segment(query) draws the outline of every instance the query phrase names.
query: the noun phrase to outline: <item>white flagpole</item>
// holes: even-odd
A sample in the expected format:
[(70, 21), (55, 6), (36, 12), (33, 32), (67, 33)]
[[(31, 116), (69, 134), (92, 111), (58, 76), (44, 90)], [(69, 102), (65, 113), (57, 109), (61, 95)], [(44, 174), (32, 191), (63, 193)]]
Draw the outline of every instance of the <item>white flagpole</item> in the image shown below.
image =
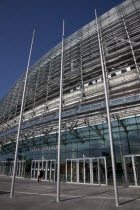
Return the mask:
[(62, 110), (62, 96), (63, 80), (63, 65), (64, 51), (63, 53), (64, 49), (64, 19), (63, 21), (63, 25), (62, 38), (62, 42), (61, 57), (61, 68), (60, 83), (60, 95), (59, 110), (59, 124), (58, 139), (58, 154), (57, 169), (57, 202), (61, 201), (60, 200), (60, 158), (61, 142), (61, 126)]
[(108, 97), (107, 86), (106, 78), (105, 74), (105, 70), (103, 60), (102, 50), (100, 36), (98, 22), (96, 10), (95, 11), (96, 23), (98, 36), (98, 40), (100, 52), (100, 56), (102, 69), (102, 72), (104, 84), (104, 89), (105, 95), (106, 107), (108, 123), (109, 132), (110, 142), (111, 157), (112, 163), (113, 178), (114, 186), (115, 197), (116, 203), (117, 208), (119, 204), (118, 192), (117, 183), (116, 170), (115, 157), (114, 144), (113, 140), (112, 129), (110, 117), (110, 113)]
[(19, 141), (21, 128), (21, 124), (23, 111), (24, 102), (26, 90), (26, 88), (28, 76), (29, 67), (30, 61), (32, 50), (33, 43), (34, 39), (35, 29), (34, 29), (32, 37), (31, 45), (30, 50), (28, 61), (26, 72), (25, 80), (24, 84), (24, 88), (22, 98), (22, 100), (20, 114), (19, 122), (18, 127), (17, 139), (16, 144), (15, 154), (14, 163), (13, 174), (12, 179), (11, 190), (10, 197), (12, 198), (14, 194), (15, 179), (16, 171), (17, 159), (18, 151)]

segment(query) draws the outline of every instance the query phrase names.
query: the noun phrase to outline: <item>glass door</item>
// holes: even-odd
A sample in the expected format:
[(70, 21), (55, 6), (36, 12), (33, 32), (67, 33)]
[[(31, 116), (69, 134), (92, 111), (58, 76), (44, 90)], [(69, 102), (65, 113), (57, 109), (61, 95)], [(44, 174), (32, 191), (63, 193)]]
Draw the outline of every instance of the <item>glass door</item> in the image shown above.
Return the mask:
[(55, 182), (56, 168), (56, 160), (48, 160), (46, 164), (46, 180), (48, 181)]
[(42, 161), (42, 164), (43, 176), (42, 178), (45, 180), (46, 168), (46, 161)]
[(140, 155), (126, 155), (128, 156), (124, 156), (123, 159), (124, 163), (124, 167), (125, 181), (127, 186), (140, 186)]
[(93, 159), (92, 160), (92, 166), (93, 180), (93, 184), (99, 184), (99, 173), (98, 166), (98, 162), (97, 158)]
[(140, 187), (140, 156), (135, 156), (134, 158), (136, 171), (137, 182), (137, 186), (138, 184)]
[(32, 161), (31, 168), (31, 178), (34, 179), (35, 177), (35, 161)]
[(46, 161), (44, 160), (34, 160), (33, 162), (32, 160), (31, 169), (31, 178), (36, 179), (38, 179), (39, 171), (42, 170), (43, 171), (43, 175), (42, 179), (44, 179), (45, 181), (46, 177)]
[(90, 183), (91, 182), (90, 177), (91, 179), (90, 173), (91, 169), (90, 171), (90, 159), (85, 159), (85, 183)]
[(133, 160), (132, 162), (132, 157), (126, 157), (125, 159), (126, 171), (127, 175), (127, 179), (128, 185), (135, 185), (134, 171)]
[(31, 170), (31, 178), (36, 179), (38, 178), (39, 171), (41, 170), (43, 171), (43, 175), (42, 179), (44, 180), (51, 181), (55, 181), (56, 165), (56, 161), (54, 160), (34, 160), (32, 161)]
[(51, 165), (50, 161), (47, 161), (47, 181), (50, 181), (50, 163)]
[(39, 164), (38, 166), (38, 161), (35, 161), (35, 169), (34, 178), (37, 179), (38, 177), (38, 172), (39, 168), (38, 170)]
[(106, 172), (105, 163), (105, 159), (103, 158), (99, 158), (99, 166), (100, 180), (100, 184), (107, 184), (106, 181), (107, 180), (106, 177)]
[(106, 158), (104, 157), (97, 157), (95, 158), (86, 158), (72, 159), (66, 160), (66, 182), (71, 182), (84, 183), (88, 183), (102, 185), (102, 184), (107, 185), (108, 185), (107, 175)]
[(72, 167), (71, 165), (72, 169), (71, 167), (72, 178), (72, 182), (77, 182), (77, 169), (76, 171), (77, 167), (76, 164), (76, 160), (72, 160)]
[(56, 182), (55, 181), (55, 173), (56, 165), (56, 161), (51, 161), (51, 174), (50, 181)]
[(71, 160), (66, 160), (66, 182), (71, 182)]
[(83, 159), (79, 159), (79, 183), (84, 183), (85, 181), (85, 164)]

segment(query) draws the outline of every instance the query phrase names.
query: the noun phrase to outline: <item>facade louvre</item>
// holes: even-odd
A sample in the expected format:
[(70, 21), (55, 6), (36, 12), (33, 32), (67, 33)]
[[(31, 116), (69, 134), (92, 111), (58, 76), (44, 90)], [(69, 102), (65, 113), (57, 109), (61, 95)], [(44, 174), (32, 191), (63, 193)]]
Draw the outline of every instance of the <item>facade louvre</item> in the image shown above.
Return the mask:
[[(112, 176), (110, 150), (104, 91), (97, 32), (96, 27), (96, 21), (94, 20), (73, 34), (64, 41), (63, 103), (62, 116), (61, 176), (61, 181), (82, 183), (99, 184), (112, 184)], [(98, 18), (104, 62), (108, 84), (109, 100), (115, 150), (118, 182), (121, 184), (128, 182), (129, 185), (140, 185), (140, 79), (140, 0), (126, 0), (121, 4), (107, 12)], [(30, 68), (26, 92), (18, 156), (17, 173), (17, 177), (24, 177), (37, 178), (37, 172), (41, 167), (44, 172), (43, 179), (50, 181), (56, 181), (57, 155), (58, 125), (59, 88), (61, 61), (61, 42), (41, 58)], [(12, 175), (12, 173), (18, 122), (25, 75), (22, 75), (10, 90), (0, 103), (0, 174)]]

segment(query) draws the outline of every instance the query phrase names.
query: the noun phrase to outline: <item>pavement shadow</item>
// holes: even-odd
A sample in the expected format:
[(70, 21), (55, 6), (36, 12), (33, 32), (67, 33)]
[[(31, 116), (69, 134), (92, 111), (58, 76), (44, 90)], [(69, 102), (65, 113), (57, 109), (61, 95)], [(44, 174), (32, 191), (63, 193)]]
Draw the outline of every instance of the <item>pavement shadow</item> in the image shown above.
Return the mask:
[(108, 191), (104, 191), (102, 192), (89, 194), (80, 196), (76, 196), (71, 198), (61, 199), (61, 201), (64, 201), (62, 202), (69, 200), (73, 200), (81, 198), (84, 198), (88, 196), (92, 196), (101, 194), (109, 192), (112, 192), (114, 190), (106, 190)]
[(10, 192), (4, 191), (0, 191), (0, 195), (3, 194), (10, 194)]
[(139, 197), (128, 200), (124, 202), (122, 202), (118, 205), (123, 205), (129, 203), (130, 202), (137, 201), (135, 200), (140, 199), (140, 195)]
[[(72, 191), (78, 190), (83, 188), (72, 188), (70, 189), (62, 189), (62, 193), (63, 192), (69, 191), (67, 192)], [(55, 191), (46, 192), (49, 193), (56, 193), (56, 189)]]
[(34, 193), (30, 194), (28, 194), (22, 193), (24, 194), (21, 193), (17, 195), (16, 193), (14, 196), (15, 197), (27, 197), (40, 196), (40, 194), (32, 194)]

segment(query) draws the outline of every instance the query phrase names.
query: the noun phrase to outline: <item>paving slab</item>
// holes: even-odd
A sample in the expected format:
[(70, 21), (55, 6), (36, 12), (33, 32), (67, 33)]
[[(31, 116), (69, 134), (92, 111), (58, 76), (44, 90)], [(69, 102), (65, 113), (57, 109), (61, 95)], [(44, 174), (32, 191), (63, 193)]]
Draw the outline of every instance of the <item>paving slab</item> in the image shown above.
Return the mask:
[(140, 189), (138, 186), (137, 188), (131, 187), (127, 188), (123, 187), (119, 187), (119, 192), (120, 204), (118, 208), (115, 206), (114, 191), (113, 186), (103, 186), (79, 184), (75, 184), (61, 183), (61, 200), (58, 204), (56, 201), (56, 183), (51, 182), (43, 181), (39, 183), (35, 180), (16, 178), (14, 194), (14, 198), (10, 198), (11, 177), (4, 176), (0, 176), (0, 210), (40, 210), (38, 209), (45, 210), (51, 210), (55, 209), (68, 210), (112, 210), (117, 209), (122, 210), (140, 210)]

